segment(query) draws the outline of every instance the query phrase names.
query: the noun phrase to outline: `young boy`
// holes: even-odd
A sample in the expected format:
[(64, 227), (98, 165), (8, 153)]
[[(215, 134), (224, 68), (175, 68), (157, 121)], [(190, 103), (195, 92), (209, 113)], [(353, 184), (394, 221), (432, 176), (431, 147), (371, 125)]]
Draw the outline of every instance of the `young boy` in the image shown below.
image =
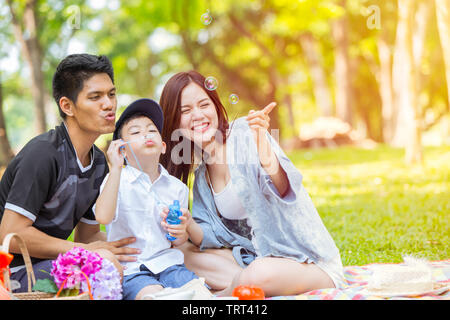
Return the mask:
[[(94, 209), (96, 220), (106, 226), (108, 240), (112, 241), (126, 237), (135, 237), (137, 241), (130, 246), (140, 250), (137, 261), (124, 263), (123, 297), (127, 300), (142, 300), (166, 287), (177, 288), (198, 277), (184, 266), (184, 255), (179, 249), (173, 248), (186, 242), (187, 238), (186, 226), (190, 216), (188, 209), (182, 209), (181, 224), (170, 226), (166, 231), (162, 226), (168, 226), (160, 219), (167, 214), (167, 207), (175, 200), (179, 201), (181, 208), (188, 208), (188, 187), (178, 179), (170, 175), (159, 162), (160, 155), (165, 153), (166, 146), (161, 137), (163, 122), (163, 115), (159, 104), (150, 99), (139, 99), (128, 106), (117, 121), (112, 141), (107, 153), (110, 163), (110, 171), (100, 187), (100, 194)], [(171, 242), (166, 237), (167, 231), (177, 239)], [(125, 159), (127, 165), (123, 167)]]

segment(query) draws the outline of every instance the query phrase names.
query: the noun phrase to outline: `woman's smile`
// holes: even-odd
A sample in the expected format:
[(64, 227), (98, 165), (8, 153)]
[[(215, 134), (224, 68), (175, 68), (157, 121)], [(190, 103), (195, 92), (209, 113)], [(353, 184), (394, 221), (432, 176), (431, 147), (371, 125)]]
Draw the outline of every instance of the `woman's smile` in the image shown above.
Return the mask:
[(202, 122), (202, 123), (194, 125), (191, 129), (196, 132), (200, 132), (203, 133), (209, 129), (210, 127), (210, 123), (208, 122)]
[(195, 83), (191, 83), (182, 90), (180, 103), (181, 107), (181, 111), (180, 128), (189, 130), (191, 136), (188, 138), (201, 144), (212, 139), (218, 126), (218, 117), (215, 105), (214, 104), (203, 89)]

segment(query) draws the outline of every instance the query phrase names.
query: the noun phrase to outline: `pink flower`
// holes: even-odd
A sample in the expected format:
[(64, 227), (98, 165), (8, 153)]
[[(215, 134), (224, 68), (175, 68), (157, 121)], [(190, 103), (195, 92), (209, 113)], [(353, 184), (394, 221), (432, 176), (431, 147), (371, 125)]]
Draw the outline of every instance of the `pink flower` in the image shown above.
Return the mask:
[[(103, 259), (102, 266), (101, 270), (97, 272), (89, 277), (92, 290), (92, 295), (95, 300), (122, 300), (122, 289), (121, 278), (119, 273), (113, 263), (106, 259)], [(82, 282), (82, 291), (84, 292), (88, 290), (86, 282)]]
[(80, 288), (82, 282), (86, 281), (83, 273), (85, 273), (87, 277), (94, 274), (102, 268), (102, 259), (98, 254), (79, 247), (75, 247), (64, 254), (59, 254), (57, 259), (52, 262), (52, 267), (51, 274), (54, 278), (55, 283), (59, 288), (66, 279), (67, 279), (63, 289), (67, 289)]
[(122, 287), (119, 273), (113, 264), (108, 259), (103, 259), (97, 254), (79, 247), (75, 247), (64, 254), (60, 254), (57, 259), (52, 262), (51, 276), (52, 275), (55, 283), (59, 288), (65, 280), (64, 289), (81, 289), (82, 293), (88, 291), (85, 275), (89, 278), (92, 294), (94, 299), (107, 300), (120, 300), (122, 297)]

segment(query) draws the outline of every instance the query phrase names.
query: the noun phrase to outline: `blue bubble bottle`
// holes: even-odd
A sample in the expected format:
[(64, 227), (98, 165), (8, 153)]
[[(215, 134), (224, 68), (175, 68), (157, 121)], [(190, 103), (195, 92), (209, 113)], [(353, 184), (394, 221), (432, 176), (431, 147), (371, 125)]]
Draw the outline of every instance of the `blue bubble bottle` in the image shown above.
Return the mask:
[[(169, 224), (177, 225), (181, 223), (181, 221), (179, 218), (182, 214), (181, 210), (180, 209), (180, 205), (178, 200), (174, 200), (173, 204), (169, 206), (169, 212), (166, 221)], [(165, 237), (169, 240), (172, 241), (176, 240), (176, 237), (171, 236), (168, 232)]]

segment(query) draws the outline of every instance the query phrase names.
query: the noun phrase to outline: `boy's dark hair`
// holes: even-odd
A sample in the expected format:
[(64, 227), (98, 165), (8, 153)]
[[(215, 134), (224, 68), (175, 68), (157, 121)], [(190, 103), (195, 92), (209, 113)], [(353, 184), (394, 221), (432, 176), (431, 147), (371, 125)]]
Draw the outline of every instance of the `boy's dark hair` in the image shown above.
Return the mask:
[(61, 109), (59, 102), (60, 99), (65, 96), (75, 103), (76, 103), (78, 95), (83, 88), (84, 82), (96, 74), (101, 73), (106, 73), (110, 77), (112, 82), (114, 83), (114, 74), (111, 62), (105, 55), (98, 56), (89, 54), (72, 54), (63, 59), (58, 66), (54, 75), (52, 83), (53, 92), (53, 96), (58, 106), (60, 115), (64, 120), (67, 116)]
[(137, 119), (135, 118), (145, 117), (150, 119), (147, 114), (146, 114), (142, 112), (139, 112), (134, 114), (129, 117), (124, 121), (123, 121), (117, 129), (117, 133), (118, 139), (122, 139), (123, 135), (122, 134), (122, 130), (124, 126), (132, 120)]

